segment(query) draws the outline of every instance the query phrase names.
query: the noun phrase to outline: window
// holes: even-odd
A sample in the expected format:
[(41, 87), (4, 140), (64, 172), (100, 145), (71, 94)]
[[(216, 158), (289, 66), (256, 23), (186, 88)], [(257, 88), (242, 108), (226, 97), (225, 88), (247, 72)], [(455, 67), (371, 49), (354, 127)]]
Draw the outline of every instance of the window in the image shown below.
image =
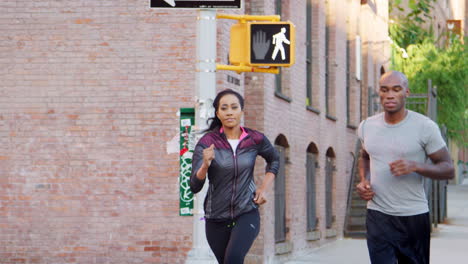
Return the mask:
[(329, 50), (330, 46), (329, 40), (330, 30), (330, 23), (329, 18), (328, 7), (327, 6), (326, 18), (325, 39), (325, 106), (327, 116), (330, 112), (329, 98), (330, 82), (329, 62), (330, 58)]
[(336, 41), (335, 32), (334, 19), (331, 15), (331, 6), (329, 1), (327, 1), (325, 11), (325, 63), (325, 111), (326, 117), (332, 120), (336, 121), (335, 96), (335, 86), (336, 66), (334, 61), (335, 59), (335, 50), (334, 46)]
[(347, 120), (347, 124), (348, 126), (352, 123), (351, 118), (351, 105), (354, 101), (351, 100), (351, 90), (350, 73), (351, 75), (350, 65), (351, 61), (350, 56), (350, 49), (351, 49), (350, 45), (350, 40), (347, 40), (346, 47), (346, 111), (347, 117), (346, 115)]
[(356, 129), (361, 119), (361, 105), (360, 101), (362, 97), (361, 82), (361, 61), (362, 63), (361, 54), (361, 43), (360, 36), (348, 34), (348, 39), (346, 45), (346, 99), (347, 127), (349, 128)]
[(307, 77), (306, 82), (306, 106), (310, 107), (313, 105), (312, 102), (312, 0), (307, 0), (306, 15), (306, 73)]
[(325, 178), (325, 182), (326, 194), (325, 198), (326, 220), (326, 228), (328, 229), (332, 228), (335, 220), (333, 213), (333, 182), (335, 167), (335, 157), (333, 149), (329, 148), (326, 155)]
[[(283, 94), (282, 83), (282, 75), (281, 68), (280, 66), (280, 71), (279, 73), (275, 75), (275, 90), (276, 94), (282, 95)], [(275, 0), (275, 14), (282, 16), (282, 0)]]
[(318, 163), (317, 158), (318, 154), (317, 147), (312, 142), (307, 149), (306, 166), (306, 170), (307, 206), (307, 230), (308, 232), (316, 230), (318, 222), (317, 218), (316, 209), (316, 168), (318, 167)]
[(335, 69), (332, 68), (334, 57), (335, 48), (332, 48), (335, 42), (335, 36), (334, 38), (335, 28), (333, 25), (334, 21), (332, 19), (330, 2), (327, 1), (326, 5), (326, 12), (325, 43), (325, 103), (326, 117), (332, 120), (336, 121), (335, 96), (335, 80), (334, 82), (335, 72), (334, 74)]
[(287, 150), (288, 146), (287, 139), (283, 135), (279, 135), (275, 141), (275, 147), (279, 153), (280, 161), (280, 167), (278, 173), (275, 178), (275, 242), (278, 243), (285, 242), (287, 233), (286, 203), (286, 172)]
[(286, 200), (285, 191), (285, 148), (282, 146), (276, 146), (277, 151), (279, 152), (280, 158), (280, 169), (277, 176), (275, 178), (275, 242), (284, 242), (286, 239), (286, 208), (285, 204)]
[[(290, 69), (288, 68), (279, 67), (279, 73), (275, 75), (275, 95), (280, 98), (288, 102), (292, 102), (291, 97), (290, 84)], [(288, 8), (285, 10), (281, 0), (275, 0), (275, 13), (281, 16), (281, 21), (287, 21)], [(286, 8), (288, 7), (286, 4)]]

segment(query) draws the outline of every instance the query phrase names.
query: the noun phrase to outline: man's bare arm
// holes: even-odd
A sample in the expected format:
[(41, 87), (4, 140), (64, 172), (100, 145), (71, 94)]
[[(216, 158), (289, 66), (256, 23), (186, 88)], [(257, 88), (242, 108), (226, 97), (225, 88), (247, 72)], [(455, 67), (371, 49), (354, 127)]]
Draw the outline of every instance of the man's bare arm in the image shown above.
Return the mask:
[(430, 158), (434, 164), (419, 164), (416, 169), (416, 172), (424, 176), (428, 177), (432, 179), (440, 180), (449, 179), (453, 179), (455, 175), (454, 171), (454, 166), (449, 153), (446, 147), (443, 148), (429, 155), (429, 159)]
[(369, 155), (366, 151), (366, 150), (362, 148), (360, 153), (358, 165), (359, 170), (359, 174), (361, 182), (365, 180), (366, 180), (366, 176), (369, 172), (370, 168), (370, 160)]
[(361, 153), (359, 159), (359, 171), (360, 181), (357, 185), (356, 188), (358, 193), (361, 198), (367, 201), (372, 199), (375, 194), (372, 189), (370, 183), (367, 179), (366, 176), (369, 172), (370, 168), (370, 159), (368, 153), (363, 149), (362, 148)]
[(420, 163), (412, 161), (404, 160), (398, 160), (390, 164), (391, 172), (396, 176), (400, 176), (414, 172), (418, 173), (426, 177), (436, 180), (445, 180), (454, 178), (454, 167), (448, 151), (446, 147), (444, 147), (428, 156), (432, 160), (433, 164)]

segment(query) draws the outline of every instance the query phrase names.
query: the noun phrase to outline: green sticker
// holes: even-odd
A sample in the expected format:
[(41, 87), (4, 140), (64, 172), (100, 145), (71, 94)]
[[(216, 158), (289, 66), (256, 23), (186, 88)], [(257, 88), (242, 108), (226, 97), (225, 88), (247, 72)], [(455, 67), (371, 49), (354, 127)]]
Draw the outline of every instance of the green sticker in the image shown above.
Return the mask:
[(195, 143), (194, 145), (192, 133), (194, 122), (194, 108), (182, 108), (180, 118), (180, 177), (179, 175), (180, 191), (179, 212), (180, 216), (193, 216), (193, 194), (190, 189), (190, 178), (192, 166), (192, 159)]

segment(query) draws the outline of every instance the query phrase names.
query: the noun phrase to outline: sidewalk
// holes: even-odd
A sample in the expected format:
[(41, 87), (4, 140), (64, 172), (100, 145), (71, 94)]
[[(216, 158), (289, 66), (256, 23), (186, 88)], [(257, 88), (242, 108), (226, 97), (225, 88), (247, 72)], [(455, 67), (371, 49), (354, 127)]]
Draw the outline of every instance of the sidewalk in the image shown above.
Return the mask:
[[(433, 230), (431, 242), (431, 264), (449, 264), (468, 263), (468, 181), (466, 178), (462, 185), (448, 185), (448, 192), (448, 218), (444, 224), (439, 224), (437, 228)], [(346, 238), (324, 246), (313, 251), (306, 255), (287, 262), (286, 264), (340, 264), (344, 263), (351, 264), (370, 264), (367, 250), (366, 239), (346, 239)]]

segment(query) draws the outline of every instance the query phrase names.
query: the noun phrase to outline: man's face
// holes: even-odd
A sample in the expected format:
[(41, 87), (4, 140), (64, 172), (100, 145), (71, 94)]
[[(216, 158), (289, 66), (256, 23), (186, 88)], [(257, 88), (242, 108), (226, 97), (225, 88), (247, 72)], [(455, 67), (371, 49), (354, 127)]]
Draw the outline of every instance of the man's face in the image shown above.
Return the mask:
[(404, 109), (406, 98), (409, 94), (409, 89), (405, 85), (401, 77), (397, 74), (391, 74), (386, 76), (382, 77), (379, 83), (380, 87), (379, 91), (380, 101), (383, 107), (385, 112), (390, 113), (396, 113)]

